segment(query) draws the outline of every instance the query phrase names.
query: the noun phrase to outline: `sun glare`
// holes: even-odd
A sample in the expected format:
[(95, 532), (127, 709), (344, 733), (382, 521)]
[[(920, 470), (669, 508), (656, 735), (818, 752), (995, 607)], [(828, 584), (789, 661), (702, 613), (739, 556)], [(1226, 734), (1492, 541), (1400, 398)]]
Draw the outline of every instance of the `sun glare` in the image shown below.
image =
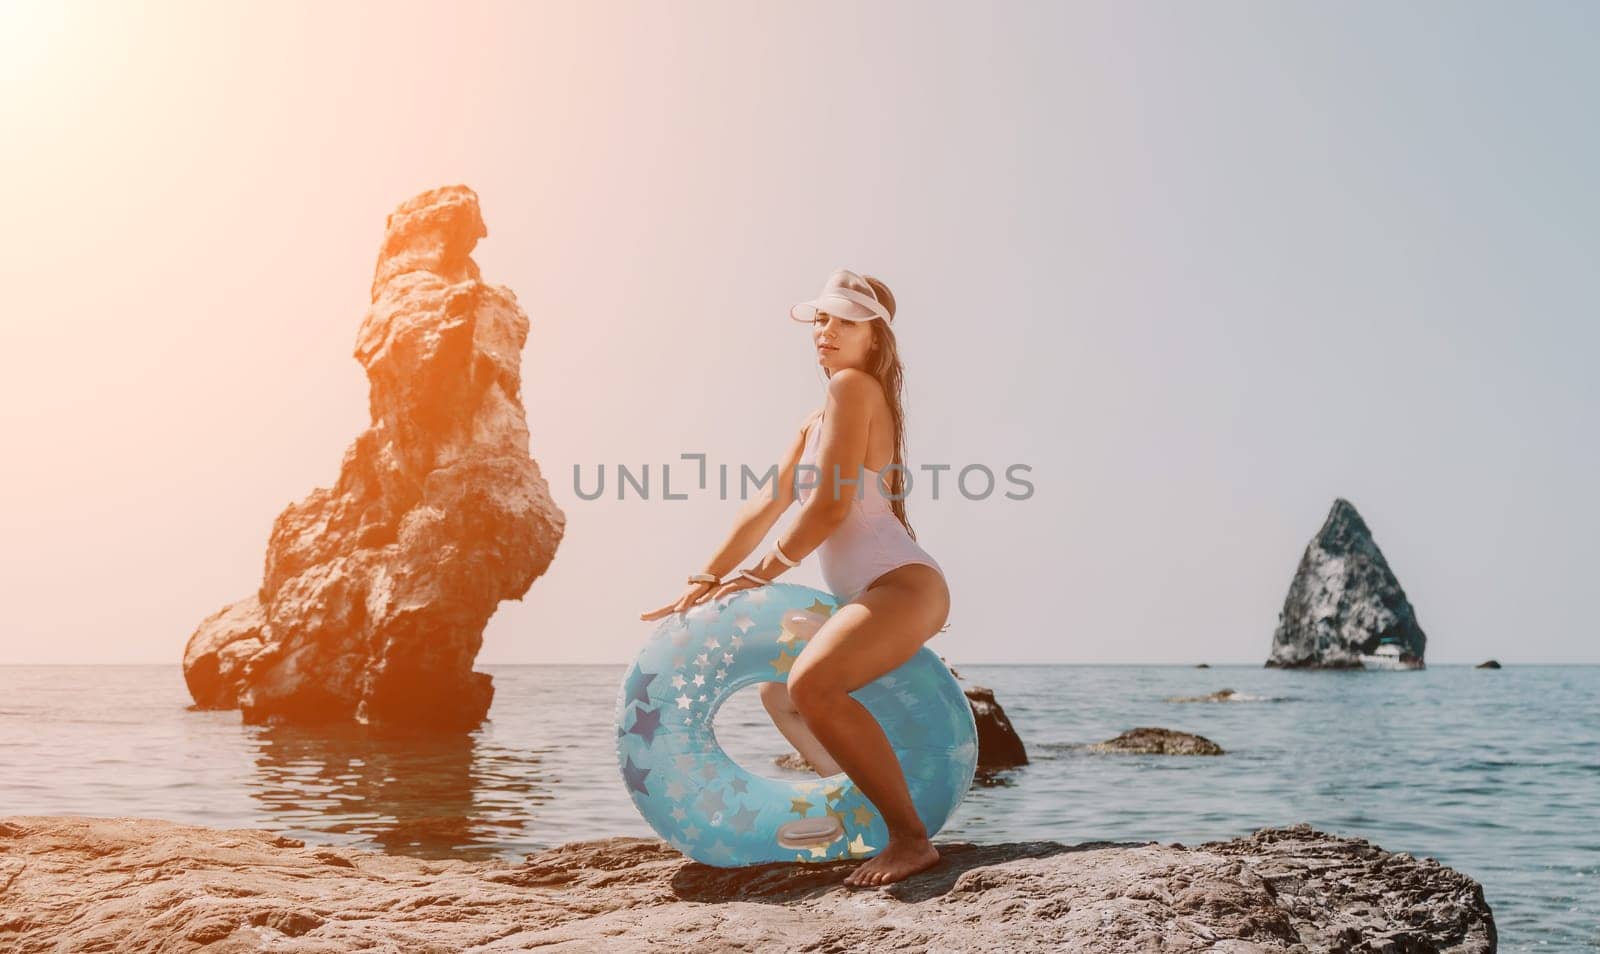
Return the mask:
[(47, 2), (43, 0), (0, 0), (0, 80), (7, 88), (4, 95), (8, 98), (27, 95), (29, 82), (37, 79), (41, 67), (50, 60), (61, 55), (74, 15), (72, 5), (65, 2)]

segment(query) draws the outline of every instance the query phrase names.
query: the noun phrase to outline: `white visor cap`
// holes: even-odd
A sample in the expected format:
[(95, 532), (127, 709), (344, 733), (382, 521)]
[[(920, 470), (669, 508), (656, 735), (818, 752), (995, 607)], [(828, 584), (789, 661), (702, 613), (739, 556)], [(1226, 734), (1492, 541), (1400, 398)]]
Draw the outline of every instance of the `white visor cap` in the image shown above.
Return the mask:
[(871, 285), (857, 273), (847, 269), (840, 269), (831, 274), (816, 299), (792, 305), (790, 314), (792, 320), (808, 323), (813, 321), (818, 311), (823, 311), (848, 321), (861, 321), (879, 318), (892, 324), (892, 317), (885, 306), (878, 301)]

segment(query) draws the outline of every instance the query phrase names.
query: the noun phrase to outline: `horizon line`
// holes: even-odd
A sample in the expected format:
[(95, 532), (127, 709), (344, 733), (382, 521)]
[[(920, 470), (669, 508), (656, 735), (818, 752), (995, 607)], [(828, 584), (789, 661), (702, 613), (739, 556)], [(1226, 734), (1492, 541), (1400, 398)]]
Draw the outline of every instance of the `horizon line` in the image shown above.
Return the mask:
[[(951, 663), (947, 660), (947, 665), (964, 666), (1011, 666), (1015, 667), (1038, 666), (1129, 666), (1199, 668), (1201, 663), (1167, 662), (984, 662), (959, 661)], [(0, 662), (0, 667), (53, 666), (107, 667), (118, 666), (182, 666), (181, 660), (174, 662), (131, 661), (123, 662), (86, 662), (82, 661), (56, 662)], [(632, 666), (633, 660), (622, 661), (552, 662), (479, 662), (475, 666)], [(1565, 661), (1522, 661), (1509, 663), (1494, 657), (1489, 657), (1503, 666), (1567, 666), (1590, 667), (1600, 666), (1600, 661), (1585, 662)], [(1325, 671), (1314, 667), (1267, 667), (1264, 663), (1250, 662), (1206, 662), (1206, 668), (1238, 667), (1259, 668), (1279, 668), (1285, 671)], [(1426, 664), (1424, 668), (1456, 666), (1476, 667), (1482, 663), (1446, 661)], [(1329, 669), (1328, 671), (1359, 671), (1354, 669)]]

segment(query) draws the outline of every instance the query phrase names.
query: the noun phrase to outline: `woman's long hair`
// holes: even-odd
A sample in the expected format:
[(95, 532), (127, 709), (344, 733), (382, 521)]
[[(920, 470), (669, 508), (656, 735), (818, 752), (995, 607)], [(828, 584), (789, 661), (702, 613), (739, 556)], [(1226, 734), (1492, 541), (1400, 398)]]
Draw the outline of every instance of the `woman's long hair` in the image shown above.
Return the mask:
[[(871, 353), (867, 370), (880, 382), (889, 405), (893, 424), (894, 450), (891, 464), (900, 466), (890, 469), (890, 503), (892, 511), (914, 541), (916, 535), (907, 517), (904, 497), (906, 484), (905, 451), (905, 420), (903, 390), (904, 369), (898, 352), (896, 340), (889, 323), (880, 318), (873, 318), (869, 320), (877, 347)], [(886, 309), (892, 318), (897, 311), (894, 296), (885, 283), (874, 276), (863, 275), (871, 289), (855, 289), (873, 295)]]

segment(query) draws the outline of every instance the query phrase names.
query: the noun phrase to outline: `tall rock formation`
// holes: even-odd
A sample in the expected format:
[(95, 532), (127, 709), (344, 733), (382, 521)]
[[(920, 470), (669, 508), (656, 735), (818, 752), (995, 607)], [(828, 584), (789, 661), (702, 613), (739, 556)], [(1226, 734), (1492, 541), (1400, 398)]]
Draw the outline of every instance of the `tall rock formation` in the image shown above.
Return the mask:
[(474, 191), (461, 185), (427, 191), (400, 205), (388, 218), (365, 318), (353, 352), (368, 376), (370, 425), (347, 447), (334, 487), (317, 489), (282, 512), (272, 526), (260, 589), (205, 619), (189, 640), (183, 663), (186, 681), (199, 708), (241, 708), (245, 722), (342, 720), (446, 728), (471, 728), (483, 720), (494, 694), (490, 676), (472, 670), (484, 627), (501, 600), (521, 598), (552, 561), (566, 523), (531, 455), (519, 381), (521, 357), (530, 326), (511, 289), (484, 283), (470, 252), (487, 233)]
[(1423, 660), (1426, 639), (1413, 610), (1362, 518), (1348, 501), (1338, 497), (1318, 534), (1307, 546), (1282, 609), (1266, 668), (1363, 668), (1359, 656), (1374, 651), (1383, 637), (1391, 637), (1399, 643), (1403, 659)]

